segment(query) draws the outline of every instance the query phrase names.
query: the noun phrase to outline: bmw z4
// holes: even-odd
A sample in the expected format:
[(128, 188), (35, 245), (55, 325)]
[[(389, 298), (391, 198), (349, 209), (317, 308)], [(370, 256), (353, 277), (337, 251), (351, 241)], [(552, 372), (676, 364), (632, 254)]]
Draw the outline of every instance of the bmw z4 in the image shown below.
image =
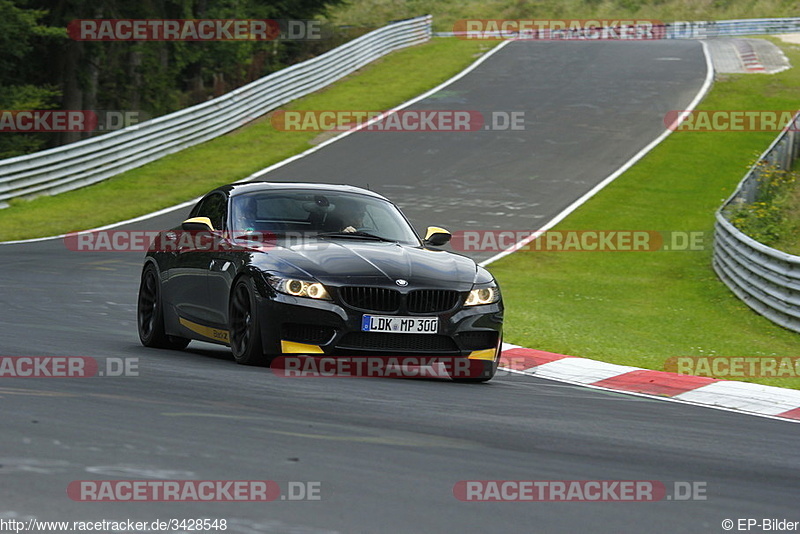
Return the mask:
[(140, 340), (147, 347), (184, 349), (192, 339), (229, 345), (237, 363), (267, 366), (276, 356), (290, 354), (338, 356), (418, 355), (463, 358), (479, 364), (481, 372), (462, 381), (481, 382), (494, 377), (502, 347), (503, 301), (495, 278), (471, 259), (439, 248), (451, 240), (449, 231), (431, 226), (422, 239), (396, 205), (376, 192), (350, 186), (307, 183), (254, 182), (222, 186), (203, 196), (180, 226), (160, 233), (153, 241), (144, 261), (138, 297), (137, 321)]

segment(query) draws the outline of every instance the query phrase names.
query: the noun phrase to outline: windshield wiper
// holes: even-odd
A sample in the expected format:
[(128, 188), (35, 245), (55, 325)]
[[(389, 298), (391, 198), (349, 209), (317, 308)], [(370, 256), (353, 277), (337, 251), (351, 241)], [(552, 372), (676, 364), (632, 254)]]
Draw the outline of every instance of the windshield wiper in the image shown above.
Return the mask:
[(338, 232), (324, 232), (316, 234), (319, 237), (350, 237), (375, 240), (387, 242), (397, 242), (396, 240), (390, 239), (380, 236), (366, 232), (361, 231), (353, 232), (348, 232), (340, 231)]

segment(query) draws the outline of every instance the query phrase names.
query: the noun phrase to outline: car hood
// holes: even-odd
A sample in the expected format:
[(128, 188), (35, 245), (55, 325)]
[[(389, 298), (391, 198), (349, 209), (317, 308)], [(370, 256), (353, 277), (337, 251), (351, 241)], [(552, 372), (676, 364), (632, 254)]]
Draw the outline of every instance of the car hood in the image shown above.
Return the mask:
[(285, 276), (311, 277), (325, 284), (336, 285), (351, 284), (362, 285), (395, 286), (397, 280), (407, 280), (410, 287), (445, 288), (466, 291), (471, 289), (476, 278), (477, 266), (473, 260), (453, 253), (394, 243), (341, 238), (316, 240), (293, 246), (277, 246), (265, 253), (268, 265), (259, 265), (265, 270), (276, 271)]

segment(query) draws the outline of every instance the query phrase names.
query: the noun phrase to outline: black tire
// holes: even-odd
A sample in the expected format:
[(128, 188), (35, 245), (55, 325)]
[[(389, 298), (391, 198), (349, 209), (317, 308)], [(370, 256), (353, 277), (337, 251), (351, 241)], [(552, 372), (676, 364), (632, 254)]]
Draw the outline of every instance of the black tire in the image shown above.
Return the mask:
[(469, 371), (470, 377), (458, 376), (454, 376), (451, 372), (451, 378), (453, 382), (462, 383), (482, 383), (491, 380), (495, 375), (498, 365), (498, 361), (476, 360), (472, 360), (470, 363)]
[(139, 337), (142, 344), (147, 347), (181, 350), (187, 346), (190, 340), (182, 337), (168, 335), (165, 333), (160, 284), (156, 268), (152, 264), (148, 264), (143, 271), (140, 284), (137, 303), (137, 322)]
[(256, 290), (250, 277), (244, 276), (236, 282), (231, 293), (229, 304), (229, 340), (234, 359), (237, 363), (247, 365), (268, 365), (272, 358), (264, 354), (258, 311), (255, 294)]

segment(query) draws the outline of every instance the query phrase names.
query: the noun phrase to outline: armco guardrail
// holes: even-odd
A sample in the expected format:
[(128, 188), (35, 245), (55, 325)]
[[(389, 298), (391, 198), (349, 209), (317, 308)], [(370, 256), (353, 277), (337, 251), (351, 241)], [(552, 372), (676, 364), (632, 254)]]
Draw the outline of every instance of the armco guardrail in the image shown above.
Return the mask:
[[(656, 26), (660, 31), (654, 31), (654, 34), (667, 39), (707, 39), (725, 37), (766, 34), (795, 33), (800, 32), (800, 17), (788, 18), (752, 19), (713, 21), (678, 21), (670, 22), (664, 21), (663, 25)], [(512, 31), (479, 31), (473, 37), (477, 39), (491, 37), (511, 38), (518, 37), (522, 39), (527, 38), (524, 32), (517, 35)], [(544, 37), (537, 35), (540, 39), (567, 39), (569, 35), (569, 30), (560, 30), (550, 29), (544, 31)], [(470, 31), (451, 32), (435, 32), (433, 36), (461, 36), (465, 38), (470, 38)], [(602, 26), (603, 20), (595, 21)], [(546, 19), (537, 19), (544, 23)], [(625, 21), (613, 21), (619, 23)]]
[[(713, 267), (719, 277), (740, 299), (757, 312), (778, 324), (796, 332), (800, 332), (800, 257), (776, 250), (758, 242), (739, 231), (726, 218), (728, 211), (737, 205), (751, 203), (757, 199), (759, 171), (755, 164), (748, 172), (733, 194), (716, 213), (715, 236), (713, 255)], [(788, 170), (800, 154), (800, 132), (797, 127), (800, 123), (800, 112), (794, 116), (793, 126), (783, 131), (760, 158), (772, 166)]]
[(0, 207), (8, 206), (5, 201), (13, 198), (58, 193), (89, 185), (229, 132), (285, 103), (313, 92), (351, 73), (372, 61), (397, 49), (427, 41), (431, 35), (431, 16), (424, 16), (391, 24), (362, 36), (319, 56), (276, 72), (213, 100), (124, 129), (63, 146), (0, 161)]
[(667, 38), (674, 39), (688, 38), (699, 39), (766, 34), (795, 33), (800, 31), (800, 17), (788, 18), (754, 19), (692, 22), (673, 22), (665, 25), (667, 30), (666, 34)]

